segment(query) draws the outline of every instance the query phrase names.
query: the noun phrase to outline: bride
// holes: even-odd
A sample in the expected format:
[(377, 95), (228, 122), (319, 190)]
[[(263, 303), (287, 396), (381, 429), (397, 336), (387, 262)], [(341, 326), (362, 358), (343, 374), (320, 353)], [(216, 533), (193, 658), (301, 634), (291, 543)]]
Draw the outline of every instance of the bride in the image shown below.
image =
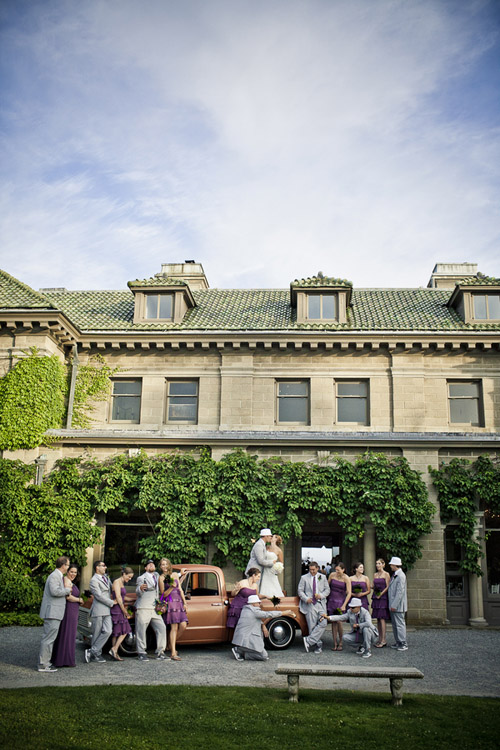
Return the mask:
[(263, 568), (259, 591), (260, 595), (270, 598), (274, 597), (283, 598), (284, 594), (281, 588), (278, 576), (283, 570), (283, 552), (280, 546), (282, 540), (279, 535), (273, 535), (272, 541), (266, 552), (266, 559), (274, 563), (272, 567), (267, 567)]

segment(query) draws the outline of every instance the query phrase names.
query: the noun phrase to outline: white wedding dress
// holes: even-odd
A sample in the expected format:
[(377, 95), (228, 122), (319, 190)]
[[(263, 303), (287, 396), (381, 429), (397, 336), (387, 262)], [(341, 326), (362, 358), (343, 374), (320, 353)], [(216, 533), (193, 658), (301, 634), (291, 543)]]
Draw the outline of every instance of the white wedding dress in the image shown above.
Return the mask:
[[(279, 583), (278, 574), (274, 571), (272, 567), (264, 567), (262, 573), (260, 583), (259, 593), (270, 598), (273, 597), (283, 598), (284, 594)], [(266, 554), (266, 559), (275, 563), (278, 559), (275, 553), (267, 551)]]

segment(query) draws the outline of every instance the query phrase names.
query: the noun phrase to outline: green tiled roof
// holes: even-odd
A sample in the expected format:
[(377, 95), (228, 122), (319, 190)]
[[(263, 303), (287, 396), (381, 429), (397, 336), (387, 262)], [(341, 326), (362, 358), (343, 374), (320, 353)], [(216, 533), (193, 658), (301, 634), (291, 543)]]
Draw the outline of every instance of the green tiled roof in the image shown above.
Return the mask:
[(186, 282), (180, 279), (176, 279), (161, 275), (159, 275), (151, 278), (139, 280), (139, 279), (127, 282), (128, 287), (147, 287), (156, 286), (160, 287), (171, 286), (187, 286)]
[(290, 285), (292, 288), (317, 287), (352, 287), (352, 282), (344, 279), (317, 275), (317, 276), (294, 280)]
[(488, 277), (483, 275), (479, 275), (476, 277), (467, 277), (457, 282), (455, 286), (475, 286), (479, 285), (484, 286), (500, 286), (500, 278)]
[(25, 284), (16, 279), (6, 272), (0, 269), (0, 308), (8, 309), (39, 308), (47, 309), (54, 307), (46, 297)]

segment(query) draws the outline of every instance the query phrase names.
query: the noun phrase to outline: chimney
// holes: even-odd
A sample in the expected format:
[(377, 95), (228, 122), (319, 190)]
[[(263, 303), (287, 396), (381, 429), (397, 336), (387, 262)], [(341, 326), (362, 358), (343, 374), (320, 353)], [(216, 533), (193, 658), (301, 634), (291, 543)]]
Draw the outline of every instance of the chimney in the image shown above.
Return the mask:
[(161, 275), (172, 279), (184, 281), (188, 284), (191, 290), (204, 290), (210, 288), (203, 268), (202, 263), (197, 263), (193, 260), (187, 260), (182, 263), (170, 263), (162, 264), (161, 269)]
[(430, 279), (427, 286), (428, 288), (447, 289), (453, 289), (458, 281), (468, 277), (471, 278), (477, 277), (477, 264), (464, 262), (466, 263), (437, 263), (434, 268)]

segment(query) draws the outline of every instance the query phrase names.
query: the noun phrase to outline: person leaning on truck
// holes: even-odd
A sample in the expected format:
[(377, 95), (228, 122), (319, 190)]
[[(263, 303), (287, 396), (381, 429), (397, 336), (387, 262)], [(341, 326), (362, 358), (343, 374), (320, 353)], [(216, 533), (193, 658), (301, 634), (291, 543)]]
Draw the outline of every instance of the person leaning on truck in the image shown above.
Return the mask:
[(287, 616), (295, 618), (295, 614), (291, 610), (281, 611), (276, 610), (266, 611), (261, 610), (261, 602), (259, 596), (255, 594), (248, 597), (247, 603), (243, 608), (233, 636), (232, 646), (232, 652), (235, 659), (239, 661), (245, 660), (254, 660), (263, 661), (269, 658), (267, 652), (264, 647), (264, 640), (261, 625), (263, 620), (280, 616)]
[(156, 634), (156, 658), (162, 660), (166, 658), (164, 654), (166, 646), (166, 628), (162, 618), (155, 610), (155, 603), (159, 596), (159, 576), (156, 571), (154, 560), (148, 560), (145, 566), (145, 573), (138, 577), (136, 589), (137, 598), (135, 603), (136, 613), (136, 638), (139, 661), (148, 661), (146, 650), (146, 632), (150, 623)]

